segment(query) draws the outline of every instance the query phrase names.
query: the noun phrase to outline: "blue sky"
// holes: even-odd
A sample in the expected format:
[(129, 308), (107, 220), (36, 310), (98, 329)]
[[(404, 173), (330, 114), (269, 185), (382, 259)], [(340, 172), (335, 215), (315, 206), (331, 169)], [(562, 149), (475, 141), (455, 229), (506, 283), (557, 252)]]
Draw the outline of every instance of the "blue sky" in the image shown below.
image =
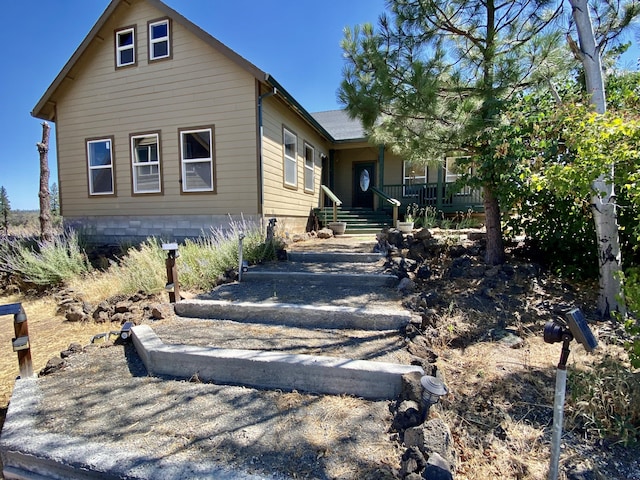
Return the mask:
[[(379, 14), (384, 11), (384, 0), (272, 0), (268, 2), (253, 0), (164, 0), (167, 4), (263, 70), (272, 75), (310, 112), (340, 108), (335, 97), (341, 79), (343, 62), (339, 43), (343, 36), (343, 28), (366, 22), (376, 22)], [(2, 2), (3, 26), (0, 30), (0, 49), (5, 67), (0, 78), (0, 185), (6, 187), (12, 210), (38, 209), (39, 159), (35, 144), (42, 138), (41, 121), (30, 116), (32, 109), (108, 5), (110, 0), (22, 0)], [(52, 183), (57, 181), (55, 145), (55, 127), (53, 125), (49, 157)], [(638, 57), (638, 51), (635, 47), (628, 64), (633, 65)], [(300, 59), (307, 59), (301, 67)]]
[[(343, 36), (343, 28), (366, 22), (376, 22), (379, 14), (384, 11), (384, 0), (272, 0), (268, 2), (253, 0), (164, 0), (167, 4), (260, 68), (274, 76), (309, 112), (340, 108), (335, 97), (341, 78), (343, 60), (339, 44)], [(39, 208), (39, 156), (35, 145), (42, 136), (41, 120), (31, 117), (30, 112), (109, 4), (109, 0), (21, 0), (2, 2), (3, 26), (0, 30), (0, 43), (4, 66), (0, 80), (0, 185), (6, 187), (12, 210)], [(55, 125), (52, 126), (49, 160), (51, 183), (57, 182), (55, 144)]]

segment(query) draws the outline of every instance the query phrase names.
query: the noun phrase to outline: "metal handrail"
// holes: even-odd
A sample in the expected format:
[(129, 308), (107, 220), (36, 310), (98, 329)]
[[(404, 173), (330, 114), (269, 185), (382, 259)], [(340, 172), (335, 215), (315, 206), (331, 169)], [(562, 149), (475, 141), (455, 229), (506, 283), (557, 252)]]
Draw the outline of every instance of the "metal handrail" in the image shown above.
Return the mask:
[[(333, 222), (337, 222), (337, 207), (342, 205), (342, 201), (325, 185), (320, 185), (323, 192), (333, 203)], [(324, 197), (321, 200), (321, 205), (324, 205)]]
[(391, 197), (380, 190), (374, 186), (370, 186), (371, 191), (387, 202), (392, 205), (393, 211), (393, 223), (394, 227), (397, 227), (398, 217), (398, 209), (402, 203), (396, 199)]

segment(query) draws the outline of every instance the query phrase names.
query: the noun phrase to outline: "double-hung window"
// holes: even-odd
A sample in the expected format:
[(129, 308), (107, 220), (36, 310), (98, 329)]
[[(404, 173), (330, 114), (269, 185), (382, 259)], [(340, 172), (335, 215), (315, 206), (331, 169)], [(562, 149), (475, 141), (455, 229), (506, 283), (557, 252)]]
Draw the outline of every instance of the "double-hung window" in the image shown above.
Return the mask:
[(412, 164), (404, 160), (403, 167), (403, 197), (414, 197), (419, 195), (421, 189), (427, 182), (427, 167), (424, 165), (420, 165)]
[(87, 149), (88, 172), (89, 184), (89, 191), (90, 195), (115, 195), (114, 174), (113, 142), (112, 138), (88, 139), (86, 143)]
[(186, 129), (180, 131), (181, 170), (182, 172), (182, 192), (210, 192), (214, 191), (214, 146), (213, 142), (214, 136), (214, 128), (213, 127)]
[(159, 133), (149, 133), (151, 134), (131, 135), (132, 175), (133, 181), (133, 194), (157, 193), (161, 193), (160, 155), (159, 140)]
[(283, 144), (284, 166), (284, 185), (292, 187), (297, 187), (297, 136), (285, 128), (283, 131)]
[(123, 67), (137, 64), (136, 63), (135, 32), (135, 27), (128, 27), (115, 32), (116, 63), (116, 67)]
[(314, 160), (315, 156), (315, 149), (310, 145), (306, 143), (304, 145), (304, 187), (305, 191), (310, 192), (314, 192), (314, 170), (315, 164)]
[(168, 58), (171, 56), (170, 25), (169, 18), (160, 20), (149, 22), (148, 27), (149, 49), (149, 60), (152, 61)]

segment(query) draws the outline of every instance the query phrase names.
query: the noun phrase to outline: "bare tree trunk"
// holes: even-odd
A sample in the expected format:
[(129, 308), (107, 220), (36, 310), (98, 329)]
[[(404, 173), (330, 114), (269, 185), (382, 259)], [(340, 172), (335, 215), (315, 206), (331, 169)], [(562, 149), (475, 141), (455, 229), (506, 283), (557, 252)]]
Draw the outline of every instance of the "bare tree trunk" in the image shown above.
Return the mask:
[(486, 245), (485, 262), (490, 265), (498, 265), (505, 263), (505, 254), (501, 226), (501, 218), (499, 205), (498, 201), (490, 187), (484, 186), (483, 191), (487, 238)]
[(42, 141), (36, 144), (40, 157), (40, 186), (39, 193), (40, 213), (39, 220), (40, 218), (41, 239), (48, 242), (53, 240), (53, 231), (51, 215), (49, 184), (50, 172), (48, 164), (48, 155), (49, 145), (50, 127), (47, 122), (42, 122)]
[[(624, 312), (624, 302), (619, 301), (622, 295), (621, 280), (621, 256), (616, 215), (615, 195), (614, 184), (601, 176), (593, 182), (592, 188), (595, 193), (592, 198), (592, 209), (597, 239), (599, 266), (599, 289), (598, 308), (599, 314), (606, 319), (614, 311)], [(587, 0), (570, 0), (573, 18), (575, 22), (579, 41), (579, 49), (573, 48), (576, 55), (583, 65), (585, 74), (587, 92), (590, 96), (590, 100), (598, 113), (602, 114), (606, 113), (606, 100), (604, 88), (604, 80), (601, 63), (600, 47), (596, 43)], [(607, 166), (613, 180), (614, 168), (614, 162)]]

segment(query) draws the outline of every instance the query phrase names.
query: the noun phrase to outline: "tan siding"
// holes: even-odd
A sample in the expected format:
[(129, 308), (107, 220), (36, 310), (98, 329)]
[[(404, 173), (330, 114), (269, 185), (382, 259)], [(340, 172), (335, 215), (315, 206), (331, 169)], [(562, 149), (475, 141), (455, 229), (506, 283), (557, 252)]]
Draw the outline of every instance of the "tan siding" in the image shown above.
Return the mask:
[[(321, 154), (329, 156), (329, 143), (318, 135), (307, 123), (303, 121), (278, 99), (271, 96), (265, 103), (263, 119), (264, 131), (264, 143), (263, 147), (264, 161), (265, 209), (265, 215), (277, 215), (306, 217), (311, 209), (319, 205), (321, 174)], [(283, 126), (297, 135), (297, 189), (284, 188), (283, 156)], [(304, 145), (305, 141), (315, 148), (314, 189), (313, 193), (304, 192)]]
[[(122, 6), (101, 32), (104, 42), (95, 41), (75, 68), (75, 80), (66, 82), (57, 94), (57, 123), (61, 126), (58, 138), (59, 171), (64, 214), (70, 216), (103, 215), (143, 215), (159, 213), (166, 215), (223, 215), (227, 213), (255, 214), (258, 202), (257, 185), (255, 78), (173, 21), (173, 59), (147, 64), (147, 20), (160, 17), (160, 13), (144, 2), (135, 2), (132, 7)], [(215, 153), (216, 193), (180, 195), (179, 128), (215, 125)], [(161, 163), (164, 191), (162, 196), (132, 196), (129, 134), (161, 130)], [(85, 138), (114, 136), (117, 197), (88, 197)], [(137, 66), (115, 70), (113, 29), (132, 24), (137, 24)]]

